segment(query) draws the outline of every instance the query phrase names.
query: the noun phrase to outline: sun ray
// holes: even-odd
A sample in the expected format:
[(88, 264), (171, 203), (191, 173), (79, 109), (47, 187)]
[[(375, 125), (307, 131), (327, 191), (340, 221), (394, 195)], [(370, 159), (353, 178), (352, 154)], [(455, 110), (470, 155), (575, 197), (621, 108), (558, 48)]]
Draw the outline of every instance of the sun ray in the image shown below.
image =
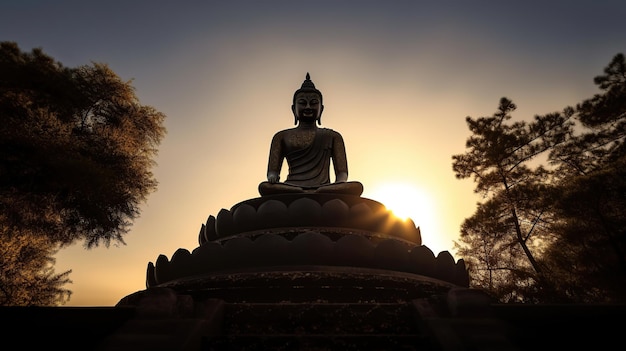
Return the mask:
[(413, 183), (405, 182), (388, 182), (373, 187), (367, 196), (374, 200), (381, 202), (393, 215), (405, 221), (410, 218), (414, 223), (416, 227), (419, 227), (422, 234), (430, 237), (438, 235), (438, 219), (435, 203), (433, 197), (426, 191)]

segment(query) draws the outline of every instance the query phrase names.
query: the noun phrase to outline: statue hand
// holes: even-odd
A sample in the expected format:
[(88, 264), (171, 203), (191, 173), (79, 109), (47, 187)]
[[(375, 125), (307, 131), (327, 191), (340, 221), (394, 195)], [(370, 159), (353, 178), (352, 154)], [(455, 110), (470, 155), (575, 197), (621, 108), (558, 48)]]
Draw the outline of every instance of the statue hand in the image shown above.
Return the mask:
[(274, 172), (268, 172), (267, 177), (268, 182), (273, 183), (278, 183), (280, 177), (278, 173)]

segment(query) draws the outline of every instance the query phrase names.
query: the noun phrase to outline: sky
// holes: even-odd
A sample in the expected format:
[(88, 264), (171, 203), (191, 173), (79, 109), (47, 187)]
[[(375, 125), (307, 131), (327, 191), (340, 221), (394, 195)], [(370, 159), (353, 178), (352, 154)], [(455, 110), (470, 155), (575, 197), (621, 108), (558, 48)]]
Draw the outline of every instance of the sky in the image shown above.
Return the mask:
[(536, 115), (560, 111), (600, 92), (593, 82), (616, 54), (626, 52), (626, 1), (368, 1), (134, 1), (0, 0), (0, 41), (15, 41), (24, 52), (38, 47), (68, 68), (103, 62), (125, 81), (130, 81), (140, 102), (165, 114), (167, 133), (160, 145), (153, 172), (159, 188), (149, 195), (123, 244), (86, 250), (80, 243), (61, 249), (56, 256), (55, 272), (70, 270), (72, 297), (66, 306), (113, 306), (123, 297), (146, 288), (146, 267), (162, 254), (170, 258), (179, 247), (191, 251), (198, 246), (198, 232), (207, 218), (242, 201), (258, 197), (258, 184), (265, 180), (270, 141), (275, 132), (295, 126), (290, 107), (293, 93), (302, 83), (307, 72), (324, 97), (322, 126), (341, 132), (346, 146), (350, 179), (364, 184), (363, 196), (381, 202), (397, 212), (409, 209), (408, 215), (421, 230), (423, 243), (435, 253), (447, 250), (458, 260), (453, 243), (458, 237), (463, 220), (473, 215), (480, 197), (474, 193), (472, 179), (457, 179), (452, 169), (452, 155), (465, 153), (465, 141), (470, 135), (464, 118), (490, 116), (496, 111), (500, 97), (508, 97), (518, 106), (512, 120), (531, 120)]

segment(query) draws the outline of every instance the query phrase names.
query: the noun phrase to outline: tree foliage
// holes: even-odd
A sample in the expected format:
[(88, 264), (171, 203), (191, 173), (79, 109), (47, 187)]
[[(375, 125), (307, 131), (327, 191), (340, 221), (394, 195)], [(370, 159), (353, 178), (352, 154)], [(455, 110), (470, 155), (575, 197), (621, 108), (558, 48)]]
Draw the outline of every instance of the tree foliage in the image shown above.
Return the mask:
[(626, 153), (624, 141), (626, 137), (626, 62), (623, 54), (617, 54), (604, 70), (604, 74), (594, 78), (594, 83), (604, 92), (596, 94), (590, 99), (584, 101), (576, 106), (577, 119), (584, 128), (584, 132), (576, 136), (572, 136), (567, 142), (551, 151), (550, 161), (559, 166), (560, 171), (566, 174), (583, 175), (608, 166)]
[(551, 259), (551, 264), (559, 273), (561, 288), (578, 301), (626, 301), (626, 148), (624, 144), (626, 136), (626, 62), (623, 54), (617, 54), (604, 70), (605, 74), (595, 77), (594, 82), (603, 91), (577, 105), (577, 119), (584, 128), (580, 134), (572, 136), (568, 141), (551, 151), (549, 160), (566, 176), (562, 177), (556, 207), (560, 220), (554, 229), (559, 235), (559, 240), (551, 247), (547, 258)]
[(140, 105), (129, 82), (123, 82), (106, 65), (96, 64), (74, 68), (65, 68), (38, 49), (23, 54), (13, 43), (3, 43), (0, 47), (0, 76), (2, 80), (0, 99), (0, 173), (1, 179), (0, 198), (5, 225), (46, 235), (51, 241), (67, 245), (84, 238), (88, 247), (102, 243), (121, 242), (132, 221), (139, 213), (139, 206), (156, 187), (157, 183), (150, 171), (157, 146), (164, 133), (162, 123), (164, 116), (151, 107)]
[(516, 107), (510, 99), (502, 97), (497, 111), (493, 116), (474, 119), (467, 116), (466, 121), (472, 134), (466, 142), (467, 153), (453, 156), (453, 169), (457, 177), (461, 179), (472, 177), (476, 183), (475, 192), (482, 194), (487, 200), (478, 206), (477, 212), (463, 223), (460, 236), (463, 244), (457, 243), (456, 247), (470, 267), (475, 284), (485, 287), (504, 301), (525, 301), (530, 297), (529, 290), (545, 292), (552, 289), (545, 275), (544, 268), (538, 260), (541, 244), (553, 240), (545, 227), (550, 218), (550, 210), (544, 199), (551, 191), (542, 184), (544, 180), (551, 177), (551, 173), (543, 167), (530, 168), (530, 163), (540, 154), (565, 140), (570, 132), (572, 109), (567, 109), (560, 113), (555, 113), (544, 116), (536, 116), (533, 122), (520, 121), (508, 124)]
[[(552, 301), (571, 302), (624, 301), (626, 294), (626, 174), (624, 170), (626, 163), (624, 140), (626, 136), (626, 66), (623, 54), (618, 54), (595, 82), (603, 92), (573, 107), (565, 107), (562, 112), (538, 116), (531, 122), (505, 123), (516, 106), (508, 99), (502, 97), (498, 111), (493, 116), (466, 120), (472, 135), (467, 142), (467, 153), (453, 156), (453, 169), (459, 179), (473, 177), (476, 183), (475, 191), (484, 194), (486, 201), (478, 204), (476, 213), (462, 224), (460, 241), (454, 244), (469, 266), (473, 285), (487, 290), (503, 301), (544, 302)], [(549, 165), (544, 165), (536, 158), (541, 155)]]
[(64, 304), (71, 297), (71, 291), (63, 286), (71, 282), (69, 278), (70, 270), (59, 274), (54, 273), (54, 260), (53, 255), (57, 252), (45, 237), (14, 232), (10, 233), (2, 232), (2, 245), (0, 245), (0, 305), (5, 306), (13, 305), (26, 306), (38, 305), (44, 306)]
[[(165, 116), (151, 107), (140, 104), (130, 83), (121, 80), (107, 65), (98, 63), (71, 68), (65, 67), (39, 49), (23, 53), (15, 42), (1, 42), (0, 47), (0, 226), (3, 242), (18, 238), (31, 241), (34, 246), (47, 245), (55, 249), (80, 241), (88, 248), (115, 243), (125, 244), (123, 238), (139, 213), (139, 207), (156, 187), (158, 183), (151, 172), (158, 145), (165, 132), (163, 125)], [(53, 252), (38, 248), (49, 254)]]

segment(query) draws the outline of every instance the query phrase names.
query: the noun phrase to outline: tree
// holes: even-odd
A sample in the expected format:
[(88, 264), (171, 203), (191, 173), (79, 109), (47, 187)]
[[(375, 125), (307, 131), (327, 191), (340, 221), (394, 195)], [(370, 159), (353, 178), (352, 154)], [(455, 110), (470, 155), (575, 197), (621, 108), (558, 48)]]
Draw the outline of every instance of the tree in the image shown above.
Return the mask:
[(605, 93), (601, 94), (595, 94), (593, 98), (584, 101), (576, 106), (576, 117), (585, 130), (579, 135), (570, 137), (567, 142), (554, 149), (550, 154), (550, 161), (558, 165), (563, 174), (584, 175), (607, 166), (626, 154), (626, 145), (624, 141), (626, 137), (626, 60), (623, 54), (617, 54), (604, 70), (605, 75), (601, 75), (594, 78), (594, 82)]
[(545, 225), (552, 219), (548, 199), (551, 193), (550, 188), (544, 185), (544, 181), (552, 176), (551, 172), (540, 166), (533, 169), (528, 165), (539, 155), (562, 142), (571, 132), (572, 123), (569, 119), (573, 113), (573, 109), (566, 109), (561, 113), (554, 113), (543, 116), (536, 116), (532, 123), (521, 121), (506, 125), (516, 107), (511, 100), (502, 97), (497, 111), (493, 116), (474, 119), (467, 116), (466, 121), (472, 134), (466, 142), (467, 153), (453, 156), (453, 169), (458, 179), (473, 177), (476, 183), (475, 192), (483, 194), (487, 201), (478, 204), (477, 212), (463, 223), (459, 242), (454, 244), (470, 268), (470, 276), (474, 284), (485, 288), (503, 301), (537, 301), (551, 295), (552, 288), (540, 259), (542, 245), (553, 240)]
[(555, 206), (560, 220), (554, 227), (554, 231), (559, 234), (558, 239), (550, 248), (547, 256), (558, 275), (561, 289), (578, 301), (626, 301), (626, 146), (624, 142), (626, 138), (626, 61), (623, 54), (617, 54), (604, 70), (604, 74), (594, 78), (594, 82), (604, 92), (584, 101), (576, 106), (576, 117), (581, 126), (581, 134), (570, 136), (566, 142), (553, 149), (548, 160), (558, 167), (561, 177), (559, 197)]
[[(1, 42), (0, 47), (0, 226), (3, 242), (17, 237), (31, 242), (33, 250), (40, 249), (49, 255), (57, 249), (82, 240), (86, 248), (115, 243), (125, 244), (123, 238), (139, 213), (139, 207), (156, 188), (157, 182), (151, 172), (158, 145), (165, 132), (163, 124), (165, 116), (152, 107), (141, 105), (135, 95), (131, 82), (124, 82), (105, 64), (95, 63), (68, 69), (38, 49), (22, 53), (15, 42)], [(1, 262), (0, 270), (12, 269), (9, 262)], [(49, 245), (54, 251), (46, 251), (39, 245)], [(0, 276), (2, 286), (11, 283)]]
[(53, 256), (57, 252), (45, 237), (3, 232), (0, 248), (0, 306), (7, 306), (12, 305), (27, 306), (36, 305), (43, 306), (64, 304), (71, 297), (71, 291), (62, 287), (71, 282), (68, 277), (71, 271), (67, 271), (60, 274), (55, 274), (53, 266), (55, 262)]
[(573, 300), (579, 302), (626, 302), (626, 271), (624, 254), (626, 246), (626, 159), (622, 158), (609, 169), (593, 172), (587, 175), (573, 177), (562, 184), (554, 209), (559, 219), (552, 228), (558, 239), (548, 247), (546, 257), (554, 273), (554, 281), (559, 284), (559, 288)]
[[(502, 123), (515, 108), (511, 101), (503, 97), (498, 112), (491, 118), (467, 119), (472, 135), (467, 141), (468, 153), (453, 156), (453, 167), (458, 178), (475, 177), (476, 191), (484, 194), (487, 201), (478, 204), (476, 213), (462, 224), (460, 242), (454, 244), (470, 267), (472, 284), (488, 290), (502, 301), (626, 302), (626, 108), (626, 60), (623, 54), (618, 54), (594, 81), (603, 92), (572, 107), (566, 107), (563, 112), (545, 115), (528, 124), (521, 122), (507, 126)], [(548, 170), (535, 159), (547, 153)]]

